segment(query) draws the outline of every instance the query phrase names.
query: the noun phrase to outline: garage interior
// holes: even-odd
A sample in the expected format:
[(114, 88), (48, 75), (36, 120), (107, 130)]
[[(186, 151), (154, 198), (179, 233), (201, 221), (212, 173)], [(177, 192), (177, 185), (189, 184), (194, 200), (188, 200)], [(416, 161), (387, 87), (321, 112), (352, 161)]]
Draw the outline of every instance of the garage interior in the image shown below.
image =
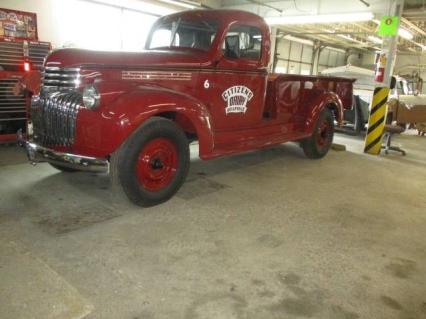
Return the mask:
[[(287, 74), (354, 77), (354, 94), (363, 100), (367, 115), (363, 118), (352, 109), (345, 116), (344, 126), (335, 133), (332, 148), (326, 157), (318, 160), (306, 159), (298, 143), (291, 142), (261, 150), (204, 161), (199, 158), (197, 141), (190, 145), (191, 162), (188, 177), (180, 190), (168, 202), (142, 209), (117, 195), (108, 175), (80, 172), (64, 173), (45, 163), (30, 165), (23, 148), (16, 145), (13, 131), (17, 126), (0, 125), (0, 312), (0, 318), (127, 318), (131, 319), (186, 318), (233, 318), (244, 319), (299, 318), (355, 319), (360, 318), (426, 319), (426, 135), (426, 120), (414, 119), (392, 136), (392, 145), (404, 150), (406, 155), (392, 151), (372, 155), (364, 152), (368, 123), (368, 112), (374, 91), (377, 60), (383, 41), (377, 33), (382, 16), (392, 16), (393, 0), (348, 0), (337, 3), (331, 0), (207, 0), (203, 1), (143, 0), (0, 0), (0, 8), (36, 13), (39, 43), (48, 43), (52, 49), (69, 48), (115, 51), (141, 51), (151, 26), (161, 16), (185, 10), (236, 9), (252, 12), (264, 18), (271, 27), (272, 42), (270, 71)], [(425, 101), (413, 107), (426, 109), (426, 87), (422, 87), (422, 78), (426, 78), (426, 2), (422, 0), (404, 0), (401, 14), (392, 75), (397, 76), (396, 85), (397, 96), (410, 95), (410, 100)], [(356, 13), (368, 16), (357, 21), (324, 22), (321, 18)]]

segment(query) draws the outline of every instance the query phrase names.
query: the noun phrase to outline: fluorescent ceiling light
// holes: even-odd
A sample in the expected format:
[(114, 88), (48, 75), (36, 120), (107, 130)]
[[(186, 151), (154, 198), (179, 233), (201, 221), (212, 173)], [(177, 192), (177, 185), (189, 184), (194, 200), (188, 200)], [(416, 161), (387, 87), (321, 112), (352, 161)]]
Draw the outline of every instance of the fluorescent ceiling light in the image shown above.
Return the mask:
[(284, 36), (284, 39), (290, 40), (296, 42), (304, 44), (313, 45), (313, 41), (309, 40), (296, 37), (295, 37), (291, 35), (288, 35)]
[(405, 39), (409, 40), (413, 39), (413, 34), (407, 30), (400, 27), (398, 31), (398, 35)]
[(169, 0), (159, 0), (160, 2), (167, 3), (172, 5), (179, 6), (185, 8), (191, 9), (200, 8), (200, 4), (192, 1), (187, 1)]
[[(121, 7), (125, 9), (129, 9), (139, 11), (143, 13), (151, 14), (160, 16), (170, 14), (176, 12), (176, 9), (167, 8), (163, 5), (156, 4), (152, 4), (145, 1), (133, 0), (119, 0), (121, 1), (113, 0), (92, 0), (88, 2), (90, 2), (102, 4), (109, 5), (113, 7)], [(64, 2), (66, 1), (61, 1)]]
[(382, 44), (383, 42), (384, 41), (380, 38), (375, 36), (370, 35), (369, 37), (368, 35), (368, 38), (371, 42), (379, 44)]
[(266, 22), (270, 25), (277, 25), (300, 24), (328, 23), (345, 22), (349, 22), (368, 21), (373, 19), (373, 13), (369, 12), (356, 12), (354, 13), (328, 14), (314, 15), (288, 16), (269, 17), (265, 18)]

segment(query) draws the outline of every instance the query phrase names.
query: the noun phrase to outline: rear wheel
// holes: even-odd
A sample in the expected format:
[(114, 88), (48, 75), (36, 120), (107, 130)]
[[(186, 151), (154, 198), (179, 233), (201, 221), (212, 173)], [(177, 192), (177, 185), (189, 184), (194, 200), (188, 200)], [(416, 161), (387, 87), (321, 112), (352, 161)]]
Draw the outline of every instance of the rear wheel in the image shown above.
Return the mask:
[(317, 159), (324, 157), (330, 149), (332, 143), (334, 132), (334, 119), (331, 109), (325, 108), (321, 113), (318, 119), (316, 124), (312, 135), (308, 138), (304, 139), (301, 143), (302, 148), (305, 154), (308, 158)]
[(183, 183), (187, 175), (189, 168), (189, 146), (184, 132), (170, 120), (158, 117), (153, 117), (147, 121), (131, 135), (125, 143), (115, 152), (111, 158), (111, 172), (114, 183), (120, 186), (129, 199), (136, 204), (145, 207), (156, 205), (167, 200), (175, 194)]

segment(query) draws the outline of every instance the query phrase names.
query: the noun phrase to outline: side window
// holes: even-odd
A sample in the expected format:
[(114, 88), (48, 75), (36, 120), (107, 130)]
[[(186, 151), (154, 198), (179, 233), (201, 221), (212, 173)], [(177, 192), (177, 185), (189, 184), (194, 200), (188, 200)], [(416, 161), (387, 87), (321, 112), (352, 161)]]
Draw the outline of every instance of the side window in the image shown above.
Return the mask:
[(261, 56), (262, 41), (262, 37), (261, 33), (259, 29), (255, 27), (238, 25), (239, 26), (232, 26), (226, 35), (225, 40), (222, 47), (225, 57), (232, 59), (236, 59), (241, 58), (253, 60), (259, 60)]

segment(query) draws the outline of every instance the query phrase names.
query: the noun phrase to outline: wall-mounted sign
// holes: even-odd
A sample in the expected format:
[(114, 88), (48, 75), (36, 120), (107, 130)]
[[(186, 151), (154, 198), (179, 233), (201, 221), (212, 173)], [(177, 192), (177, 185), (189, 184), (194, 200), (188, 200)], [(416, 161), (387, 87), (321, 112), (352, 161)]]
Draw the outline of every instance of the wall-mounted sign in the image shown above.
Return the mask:
[(399, 23), (399, 19), (398, 16), (383, 16), (381, 19), (379, 27), (378, 34), (381, 36), (393, 36), (397, 35)]
[(35, 13), (26, 12), (0, 8), (0, 37), (6, 37), (23, 39), (30, 40), (38, 40), (37, 29), (37, 19)]

